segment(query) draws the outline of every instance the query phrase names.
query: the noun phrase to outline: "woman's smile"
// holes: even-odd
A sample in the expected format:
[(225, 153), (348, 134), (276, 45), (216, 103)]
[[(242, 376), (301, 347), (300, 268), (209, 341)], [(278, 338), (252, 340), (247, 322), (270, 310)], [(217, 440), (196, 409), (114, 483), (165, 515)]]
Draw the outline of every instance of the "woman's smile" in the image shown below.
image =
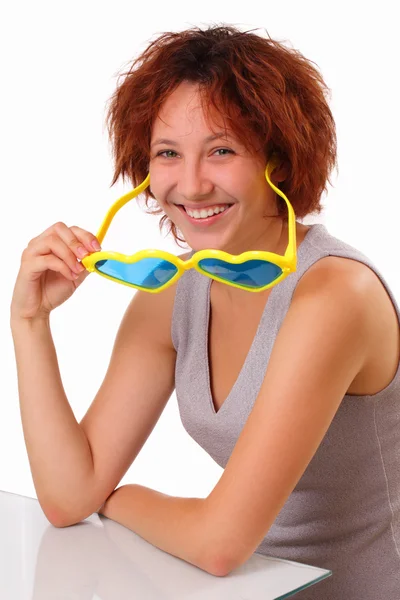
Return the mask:
[(221, 205), (221, 211), (217, 214), (210, 215), (206, 217), (201, 215), (202, 211), (208, 210), (208, 213), (210, 209), (205, 209), (193, 211), (188, 209), (192, 215), (194, 211), (197, 216), (192, 216), (187, 212), (183, 205), (178, 205), (177, 207), (179, 211), (183, 214), (188, 221), (196, 226), (205, 227), (213, 224), (222, 220), (224, 216), (228, 213), (232, 212), (232, 210), (235, 206), (235, 203), (223, 209)]

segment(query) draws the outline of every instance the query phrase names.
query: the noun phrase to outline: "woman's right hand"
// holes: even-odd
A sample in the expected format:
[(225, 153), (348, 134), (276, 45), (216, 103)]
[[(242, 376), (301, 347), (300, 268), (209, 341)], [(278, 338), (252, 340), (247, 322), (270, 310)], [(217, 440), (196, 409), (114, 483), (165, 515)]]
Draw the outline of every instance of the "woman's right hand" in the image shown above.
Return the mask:
[(80, 247), (84, 249), (86, 255), (98, 251), (92, 246), (92, 242), (98, 241), (94, 235), (85, 230), (75, 226), (69, 227), (62, 222), (58, 222), (30, 241), (22, 254), (20, 268), (14, 288), (11, 306), (11, 321), (47, 319), (51, 311), (67, 300), (90, 273), (77, 261), (84, 256), (79, 253)]

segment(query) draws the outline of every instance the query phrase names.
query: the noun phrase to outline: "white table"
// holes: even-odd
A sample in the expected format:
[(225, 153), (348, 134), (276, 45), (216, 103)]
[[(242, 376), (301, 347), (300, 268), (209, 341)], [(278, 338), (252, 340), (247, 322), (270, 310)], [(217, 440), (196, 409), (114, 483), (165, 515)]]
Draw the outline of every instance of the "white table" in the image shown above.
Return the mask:
[(274, 600), (292, 597), (297, 592), (331, 575), (331, 571), (255, 553), (246, 563), (225, 577), (216, 577), (155, 547), (133, 532), (108, 518), (94, 514), (87, 519), (71, 527), (57, 528), (51, 525), (45, 516), (37, 499), (0, 491), (0, 600), (167, 600)]

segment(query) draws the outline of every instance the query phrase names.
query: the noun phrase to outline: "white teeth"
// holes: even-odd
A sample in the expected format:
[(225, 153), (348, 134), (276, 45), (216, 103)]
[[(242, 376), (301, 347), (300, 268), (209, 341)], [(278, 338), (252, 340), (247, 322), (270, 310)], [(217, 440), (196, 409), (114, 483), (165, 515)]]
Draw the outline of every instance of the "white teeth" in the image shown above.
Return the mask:
[(189, 209), (184, 206), (184, 208), (188, 215), (194, 218), (206, 218), (213, 215), (214, 214), (218, 214), (222, 212), (228, 208), (230, 206), (227, 205), (223, 206), (218, 206), (214, 208), (205, 209), (199, 210), (193, 210)]

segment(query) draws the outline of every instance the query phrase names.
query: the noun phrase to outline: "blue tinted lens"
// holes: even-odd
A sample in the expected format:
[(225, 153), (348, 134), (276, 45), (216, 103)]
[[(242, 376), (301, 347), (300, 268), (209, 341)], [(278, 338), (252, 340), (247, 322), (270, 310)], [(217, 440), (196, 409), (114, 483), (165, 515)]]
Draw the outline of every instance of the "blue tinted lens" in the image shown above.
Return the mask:
[(282, 269), (275, 264), (264, 260), (248, 260), (241, 264), (235, 264), (226, 262), (222, 260), (211, 258), (207, 258), (199, 261), (199, 267), (207, 273), (214, 275), (231, 282), (254, 288), (262, 287), (272, 282), (282, 274)]
[(177, 272), (177, 267), (168, 261), (157, 258), (144, 258), (137, 262), (129, 264), (116, 260), (109, 259), (97, 261), (95, 266), (98, 271), (122, 281), (146, 288), (153, 289), (160, 287), (170, 280)]

